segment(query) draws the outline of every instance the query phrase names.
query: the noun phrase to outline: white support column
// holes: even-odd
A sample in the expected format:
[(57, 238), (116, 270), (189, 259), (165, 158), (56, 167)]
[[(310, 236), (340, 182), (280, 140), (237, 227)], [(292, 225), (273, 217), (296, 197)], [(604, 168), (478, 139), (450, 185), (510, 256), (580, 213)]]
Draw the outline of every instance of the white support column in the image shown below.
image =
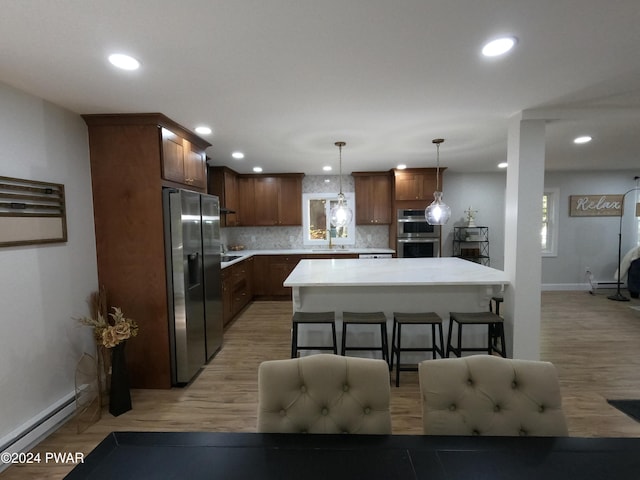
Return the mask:
[(540, 234), (542, 223), (542, 197), (544, 188), (545, 132), (545, 119), (523, 120), (522, 115), (516, 115), (510, 121), (508, 135), (508, 150), (507, 157), (508, 165), (505, 200), (505, 270), (512, 283), (505, 291), (504, 314), (509, 356), (537, 361), (540, 357), (541, 283), (541, 245)]

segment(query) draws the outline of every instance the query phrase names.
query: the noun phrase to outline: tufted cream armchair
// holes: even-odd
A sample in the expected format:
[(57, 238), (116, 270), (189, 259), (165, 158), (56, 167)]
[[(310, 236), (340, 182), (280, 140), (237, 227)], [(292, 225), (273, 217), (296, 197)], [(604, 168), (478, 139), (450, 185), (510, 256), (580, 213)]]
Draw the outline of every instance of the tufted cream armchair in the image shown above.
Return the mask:
[(546, 436), (568, 436), (566, 420), (561, 407), (561, 394), (555, 367), (549, 362), (518, 360), (486, 355), (475, 355), (468, 357), (422, 361), (419, 365), (419, 379), (422, 398), (423, 428), (424, 434), (435, 435)]
[(304, 433), (391, 434), (390, 393), (388, 364), (384, 360), (379, 360), (323, 354), (317, 354), (294, 359), (265, 361), (259, 367), (258, 383), (259, 397), (257, 430), (261, 432)]

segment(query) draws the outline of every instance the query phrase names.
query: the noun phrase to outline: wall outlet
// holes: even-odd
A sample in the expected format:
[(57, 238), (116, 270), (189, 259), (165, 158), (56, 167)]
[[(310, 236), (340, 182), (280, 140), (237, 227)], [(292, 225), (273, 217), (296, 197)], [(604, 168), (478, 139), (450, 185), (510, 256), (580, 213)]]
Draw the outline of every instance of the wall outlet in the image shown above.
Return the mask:
[(290, 244), (294, 243), (294, 239), (295, 240), (293, 235), (292, 235), (290, 236), (289, 237), (289, 243), (292, 243)]
[(251, 237), (251, 242), (254, 243), (256, 242), (256, 237), (257, 236), (253, 235)]

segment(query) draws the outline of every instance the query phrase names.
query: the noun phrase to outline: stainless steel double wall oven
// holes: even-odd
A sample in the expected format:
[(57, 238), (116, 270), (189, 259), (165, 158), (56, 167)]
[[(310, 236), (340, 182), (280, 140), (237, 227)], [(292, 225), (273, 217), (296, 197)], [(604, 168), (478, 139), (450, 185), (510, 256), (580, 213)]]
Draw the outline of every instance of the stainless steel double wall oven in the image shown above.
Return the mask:
[(431, 225), (426, 221), (424, 210), (420, 209), (399, 209), (397, 212), (397, 242), (396, 246), (397, 256), (403, 258), (436, 257), (440, 257), (440, 249), (441, 227), (438, 225)]

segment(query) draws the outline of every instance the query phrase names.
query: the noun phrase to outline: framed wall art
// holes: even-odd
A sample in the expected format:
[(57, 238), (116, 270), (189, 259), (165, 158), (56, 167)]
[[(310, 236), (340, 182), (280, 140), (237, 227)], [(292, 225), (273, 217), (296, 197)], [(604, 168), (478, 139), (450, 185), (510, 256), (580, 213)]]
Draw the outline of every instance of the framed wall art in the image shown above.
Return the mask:
[(67, 242), (67, 235), (64, 185), (53, 183), (13, 178), (0, 176), (0, 247), (60, 242)]
[(570, 216), (579, 217), (608, 216), (621, 216), (623, 212), (623, 195), (617, 194), (599, 194), (597, 195), (572, 195), (569, 197), (570, 201), (570, 208), (569, 210)]

